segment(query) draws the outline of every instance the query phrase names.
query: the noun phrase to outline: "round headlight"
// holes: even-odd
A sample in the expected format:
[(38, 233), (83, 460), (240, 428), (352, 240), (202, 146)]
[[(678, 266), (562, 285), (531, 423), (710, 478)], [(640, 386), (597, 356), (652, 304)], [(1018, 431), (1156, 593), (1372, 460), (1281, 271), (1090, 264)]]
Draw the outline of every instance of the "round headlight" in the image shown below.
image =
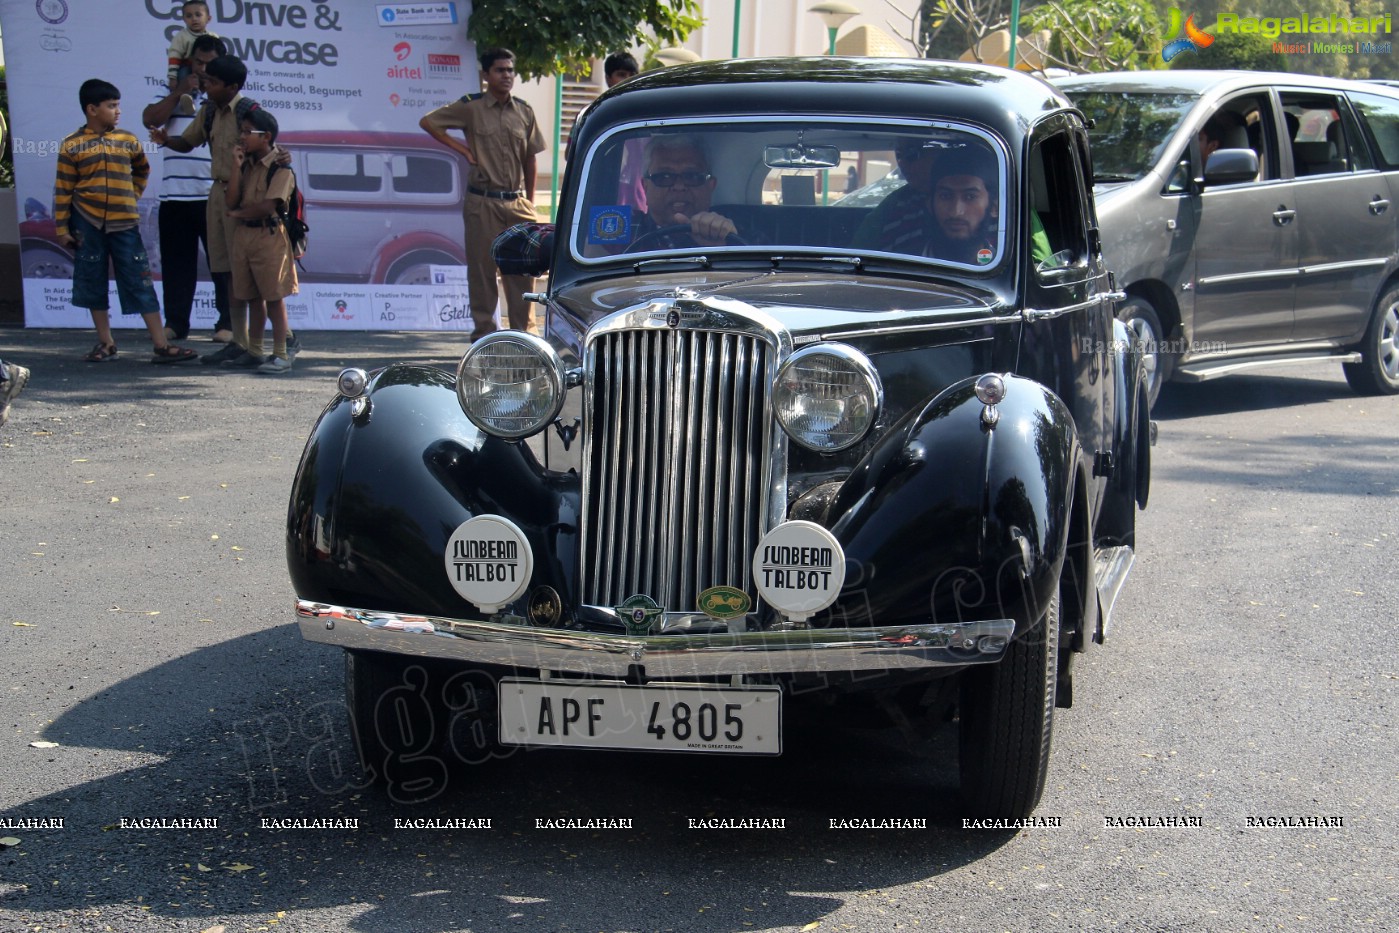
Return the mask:
[(817, 452), (834, 452), (853, 446), (865, 436), (878, 418), (882, 402), (882, 386), (877, 372), (868, 358), (854, 348), (840, 344), (820, 344), (797, 351), (783, 365), (778, 374), (773, 394), (774, 410), (781, 426), (794, 441)]
[(456, 390), (462, 409), (472, 423), (488, 434), (509, 439), (519, 439), (539, 432), (556, 418), (563, 404), (565, 375), (560, 358), (545, 341), (529, 333), (517, 331), (497, 331), (476, 341), (464, 355), (458, 368)]

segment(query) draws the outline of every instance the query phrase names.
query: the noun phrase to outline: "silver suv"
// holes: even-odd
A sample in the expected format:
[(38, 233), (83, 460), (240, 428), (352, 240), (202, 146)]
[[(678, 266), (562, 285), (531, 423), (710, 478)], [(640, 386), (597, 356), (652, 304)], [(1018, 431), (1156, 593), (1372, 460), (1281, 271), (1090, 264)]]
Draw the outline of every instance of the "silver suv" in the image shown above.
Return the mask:
[(1198, 381), (1261, 365), (1325, 358), (1342, 362), (1349, 385), (1362, 394), (1399, 393), (1399, 264), (1395, 200), (1399, 195), (1399, 91), (1372, 84), (1289, 74), (1208, 71), (1112, 72), (1059, 79), (1055, 82), (1090, 119), (1095, 192), (1105, 257), (1129, 297), (1119, 313), (1146, 343), (1151, 400), (1167, 380)]

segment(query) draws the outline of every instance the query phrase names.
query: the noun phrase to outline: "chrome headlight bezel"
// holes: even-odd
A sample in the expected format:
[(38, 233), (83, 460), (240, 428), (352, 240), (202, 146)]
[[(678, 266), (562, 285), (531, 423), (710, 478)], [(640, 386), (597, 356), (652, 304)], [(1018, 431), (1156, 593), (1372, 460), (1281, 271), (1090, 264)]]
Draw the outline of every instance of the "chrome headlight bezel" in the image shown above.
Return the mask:
[[(462, 357), (456, 372), (456, 392), (460, 406), (471, 423), (487, 434), (509, 440), (517, 440), (529, 437), (540, 432), (556, 419), (563, 405), (566, 389), (566, 374), (560, 357), (546, 341), (528, 332), (504, 330), (494, 332), (475, 341)], [(537, 413), (521, 423), (502, 426), (500, 415), (493, 421), (481, 411), (480, 403), (485, 397), (484, 393), (472, 391), (481, 386), (504, 387), (523, 383), (504, 381), (490, 381), (484, 374), (492, 371), (483, 368), (475, 369), (487, 359), (486, 354), (493, 350), (497, 352), (507, 348), (514, 352), (522, 351), (536, 358), (538, 372), (525, 382), (541, 380), (547, 393), (544, 404), (537, 407)], [(516, 367), (527, 365), (528, 356), (522, 356)], [(523, 408), (534, 402), (533, 398), (521, 402)]]
[[(780, 367), (772, 390), (772, 403), (774, 416), (788, 437), (799, 445), (819, 453), (837, 453), (856, 445), (868, 435), (878, 421), (883, 407), (884, 395), (880, 377), (872, 362), (865, 354), (851, 346), (839, 343), (822, 343), (802, 348), (791, 355)], [(811, 399), (813, 392), (792, 389), (794, 377), (797, 385), (802, 384), (797, 367), (809, 367), (821, 357), (826, 358), (823, 364), (832, 372), (844, 372), (852, 381), (852, 387), (859, 392), (846, 396), (846, 400), (864, 396), (863, 410), (855, 412), (861, 422), (839, 432), (804, 429), (789, 415), (792, 406), (789, 401), (803, 396)]]

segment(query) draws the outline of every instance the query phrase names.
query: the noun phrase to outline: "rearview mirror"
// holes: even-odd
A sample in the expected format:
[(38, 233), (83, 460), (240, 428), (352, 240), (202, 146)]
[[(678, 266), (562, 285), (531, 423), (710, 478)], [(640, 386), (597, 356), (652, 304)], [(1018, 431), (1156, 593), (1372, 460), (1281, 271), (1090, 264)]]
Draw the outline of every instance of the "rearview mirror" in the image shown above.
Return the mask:
[(810, 146), (797, 142), (792, 144), (765, 147), (765, 161), (766, 167), (781, 169), (806, 169), (835, 168), (840, 164), (841, 154), (838, 147), (820, 145)]

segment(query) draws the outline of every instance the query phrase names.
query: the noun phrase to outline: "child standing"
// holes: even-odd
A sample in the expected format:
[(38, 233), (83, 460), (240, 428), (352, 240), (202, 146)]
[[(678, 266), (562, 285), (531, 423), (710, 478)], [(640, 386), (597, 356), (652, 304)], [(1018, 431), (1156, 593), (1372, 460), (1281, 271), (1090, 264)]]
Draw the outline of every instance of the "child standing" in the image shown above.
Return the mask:
[(205, 0), (186, 0), (181, 7), (181, 17), (185, 25), (172, 36), (167, 52), (168, 69), (167, 73), (168, 85), (173, 90), (184, 76), (190, 73), (194, 42), (201, 36), (207, 35), (214, 36), (218, 35), (206, 30), (212, 16)]
[(284, 297), (298, 292), (298, 282), (290, 243), (281, 218), (293, 193), (294, 175), (292, 168), (278, 164), (281, 149), (275, 145), (279, 125), (273, 115), (262, 108), (248, 112), (240, 122), (240, 144), (234, 151), (235, 170), (230, 177), (227, 192), (228, 214), (238, 222), (231, 244), (233, 298), (250, 302), (248, 354), (257, 359), (263, 356), (262, 342), (266, 321), (271, 320), (273, 332), (273, 351), (256, 369), (263, 374), (284, 374), (292, 368), (288, 352), (288, 319)]
[(110, 327), (107, 264), (113, 267), (123, 314), (140, 314), (154, 344), (154, 363), (172, 363), (198, 360), (197, 352), (169, 344), (163, 329), (146, 251), (139, 233), (137, 201), (144, 190), (151, 169), (138, 140), (132, 134), (116, 129), (120, 114), (120, 90), (106, 81), (91, 79), (83, 83), (78, 96), (88, 122), (59, 146), (54, 201), (56, 236), (75, 252), (72, 303), (90, 310), (99, 343), (84, 359), (100, 363), (118, 356)]

